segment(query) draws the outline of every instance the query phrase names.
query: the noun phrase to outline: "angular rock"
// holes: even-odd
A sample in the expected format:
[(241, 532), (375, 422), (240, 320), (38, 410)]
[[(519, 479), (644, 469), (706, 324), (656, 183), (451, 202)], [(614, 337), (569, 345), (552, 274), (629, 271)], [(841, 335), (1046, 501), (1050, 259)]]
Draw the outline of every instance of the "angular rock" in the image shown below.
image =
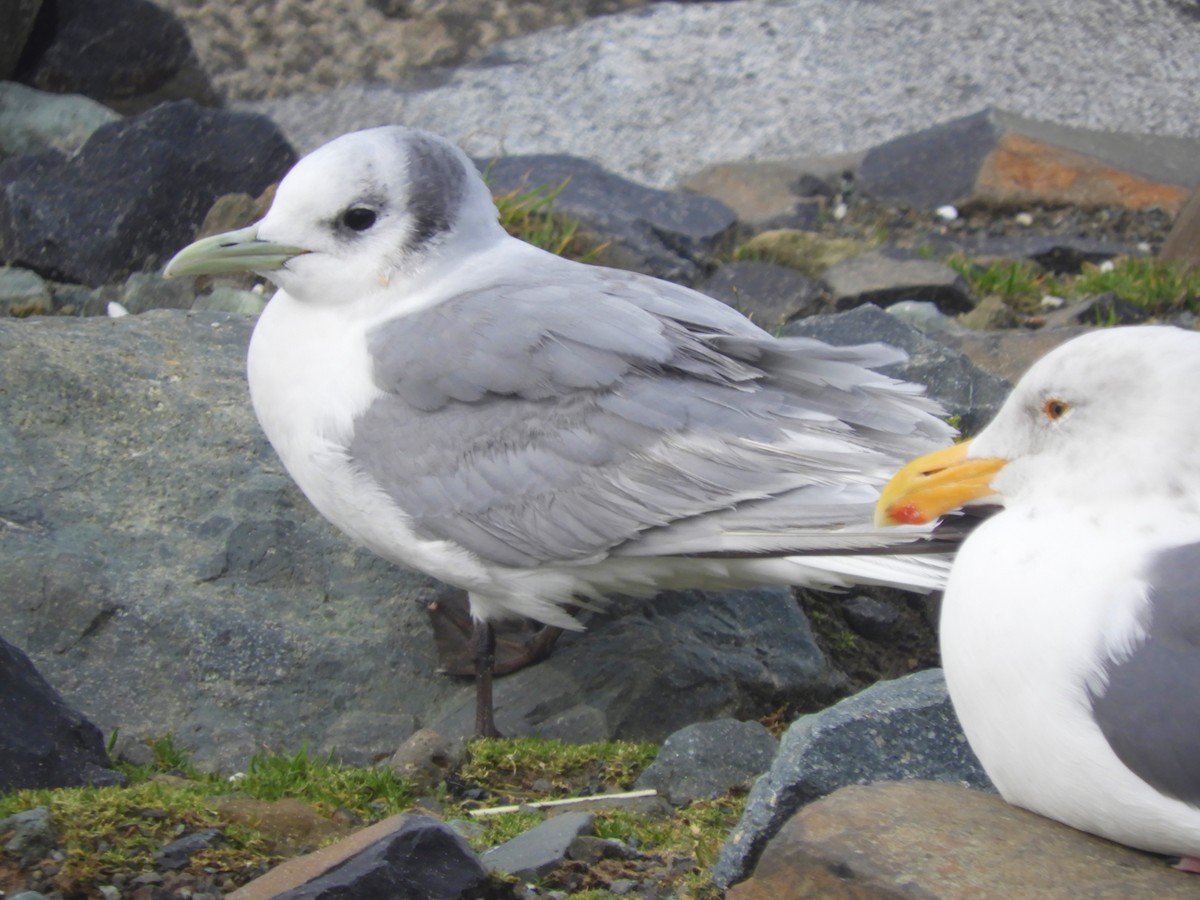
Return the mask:
[(82, 146), (98, 127), (121, 119), (117, 113), (90, 99), (77, 95), (51, 94), (12, 82), (0, 82), (0, 159), (54, 149), (70, 154)]
[(159, 867), (169, 870), (180, 869), (188, 865), (196, 853), (219, 846), (225, 841), (220, 829), (205, 829), (186, 835), (171, 842), (154, 854), (155, 862)]
[(830, 184), (852, 177), (864, 153), (855, 152), (801, 158), (792, 160), (742, 161), (710, 165), (682, 180), (679, 186), (683, 190), (715, 198), (733, 209), (741, 223), (759, 225), (788, 217), (796, 212), (797, 206), (816, 193), (824, 193)]
[[(665, 591), (646, 601), (613, 598), (606, 612), (587, 618), (588, 632), (564, 634), (548, 660), (499, 680), (495, 687), (497, 726), (503, 734), (533, 734), (574, 742), (619, 739), (659, 741), (693, 722), (725, 717), (748, 719), (763, 716), (785, 704), (800, 708), (819, 708), (844, 689), (845, 679), (822, 655), (806, 619), (788, 588), (759, 588), (739, 592)], [(463, 702), (455, 711), (433, 726), (443, 733), (469, 735), (473, 726), (473, 702)]]
[(1105, 293), (1089, 297), (1045, 315), (1043, 328), (1054, 328), (1077, 325), (1094, 326), (1111, 326), (1144, 323), (1151, 315), (1146, 308), (1110, 292)]
[(555, 869), (567, 858), (568, 850), (579, 836), (592, 834), (594, 815), (584, 812), (568, 812), (550, 818), (531, 829), (504, 843), (485, 852), (482, 857), (482, 863), (490, 871), (506, 872), (528, 882), (539, 879)]
[(674, 805), (685, 805), (695, 800), (710, 799), (724, 795), (732, 788), (745, 785), (769, 768), (778, 748), (777, 740), (759, 722), (742, 722), (732, 718), (688, 725), (667, 738), (654, 761), (637, 780), (636, 788), (652, 788)]
[(1143, 255), (1134, 247), (1109, 241), (1069, 235), (1035, 235), (1031, 234), (1012, 237), (985, 237), (979, 240), (961, 242), (957, 246), (961, 251), (980, 264), (995, 260), (1029, 260), (1047, 271), (1058, 274), (1078, 274), (1085, 264), (1096, 264), (1121, 256), (1136, 256)]
[(1195, 877), (1169, 868), (1164, 859), (1088, 835), (1005, 803), (1001, 798), (955, 785), (915, 781), (846, 787), (810, 805), (789, 820), (766, 848), (752, 878), (730, 889), (728, 900), (775, 900), (780, 897), (817, 897), (834, 899), (953, 900), (964, 897), (992, 900), (1026, 897), (1042, 900), (1073, 900), (1080, 897), (1113, 900), (1135, 897), (1182, 898), (1195, 896)]
[(233, 191), (257, 194), (287, 171), (296, 156), (272, 122), (254, 114), (207, 110), (189, 102), (165, 104), (145, 114), (98, 128), (75, 156), (69, 158), (55, 151), (17, 157), (0, 163), (0, 259), (29, 268), (48, 278), (93, 286), (110, 282), (134, 272), (157, 268), (190, 239), (217, 197)]
[(894, 139), (868, 150), (857, 171), (858, 182), (866, 193), (884, 202), (929, 208), (984, 203), (1003, 207), (1036, 205), (1119, 206), (1138, 210), (1158, 207), (1173, 213), (1181, 208), (1195, 184), (1200, 183), (1200, 140), (1185, 138), (1099, 132), (1026, 119), (991, 107), (978, 113)]
[(871, 639), (886, 638), (894, 629), (900, 618), (900, 613), (896, 606), (887, 601), (864, 595), (858, 595), (842, 601), (842, 611), (847, 623), (856, 633)]
[(268, 299), (261, 292), (224, 286), (216, 286), (208, 293), (197, 296), (191, 306), (192, 310), (247, 315), (258, 315), (265, 307)]
[(723, 301), (737, 309), (764, 329), (774, 330), (793, 318), (800, 317), (815, 312), (819, 305), (819, 290), (816, 283), (792, 267), (760, 262), (741, 261), (728, 263), (719, 267), (715, 273), (697, 286), (698, 290)]
[(424, 788), (429, 789), (444, 781), (462, 764), (465, 753), (465, 743), (459, 738), (445, 736), (432, 729), (423, 728), (410, 736), (388, 760), (387, 765), (397, 776), (414, 780)]
[(191, 308), (195, 300), (194, 291), (187, 280), (175, 279), (168, 279), (155, 272), (136, 272), (127, 277), (118, 302), (131, 314), (137, 314), (154, 309), (174, 309), (185, 310)]
[(934, 339), (872, 305), (864, 305), (847, 312), (834, 315), (816, 316), (794, 321), (784, 328), (783, 334), (813, 337), (838, 345), (849, 345), (879, 341), (900, 348), (909, 354), (908, 361), (882, 370), (895, 377), (925, 385), (929, 394), (943, 404), (949, 414), (960, 417), (958, 428), (967, 436), (976, 433), (992, 419), (1008, 394), (1009, 386), (1005, 381), (981, 369), (961, 352), (946, 344), (956, 337), (951, 333), (938, 333)]
[(959, 317), (960, 324), (970, 330), (1011, 329), (1017, 327), (1019, 319), (1015, 310), (1000, 295), (990, 295), (984, 297), (971, 311)]
[(1186, 267), (1193, 268), (1200, 264), (1200, 187), (1197, 187), (1179, 212), (1158, 254), (1159, 260), (1181, 263)]
[[(122, 777), (108, 768), (108, 760), (101, 731), (81, 714), (68, 706), (60, 695), (41, 675), (25, 653), (0, 638), (0, 753), (0, 793), (21, 789), (68, 787), (122, 783)], [(5, 536), (9, 523), (0, 518), (0, 538)], [(7, 620), (6, 629), (14, 624)]]
[(53, 299), (50, 287), (39, 275), (26, 269), (7, 267), (0, 267), (0, 316), (10, 316), (47, 315), (53, 310)]
[(57, 845), (58, 838), (50, 808), (46, 806), (39, 806), (13, 815), (0, 820), (0, 835), (7, 837), (2, 849), (18, 859), (22, 865), (27, 866), (49, 856)]
[(432, 898), (471, 900), (483, 894), (489, 876), (467, 843), (445, 824), (424, 815), (399, 815), (307, 856), (290, 860), (229, 895), (230, 900), (337, 900), (341, 898), (387, 898), (391, 900), (426, 900)]
[(801, 807), (844, 786), (880, 781), (926, 779), (990, 789), (991, 785), (970, 748), (953, 711), (941, 670), (927, 670), (892, 681), (882, 682), (819, 713), (798, 719), (783, 736), (778, 754), (769, 772), (755, 783), (741, 819), (722, 849), (713, 873), (713, 882), (726, 888), (748, 876), (766, 844)]
[(215, 107), (220, 101), (194, 55), (186, 28), (171, 12), (147, 0), (44, 0), (14, 80), (48, 92), (82, 94), (126, 115), (145, 111), (162, 102), (187, 99)]
[(562, 186), (553, 203), (553, 211), (576, 219), (585, 230), (613, 243), (604, 253), (605, 261), (674, 281), (690, 284), (695, 282), (708, 258), (730, 235), (737, 217), (727, 206), (712, 198), (647, 188), (610, 173), (592, 162), (574, 157), (552, 155), (510, 156), (479, 163), (495, 195), (546, 187), (553, 190)]
[(916, 258), (897, 258), (878, 251), (869, 251), (846, 259), (828, 268), (822, 276), (823, 286), (836, 309), (845, 310), (868, 303), (884, 307), (896, 302), (914, 300), (932, 302), (943, 312), (952, 313), (966, 312), (974, 306), (968, 284), (962, 276), (945, 264), (932, 260)]

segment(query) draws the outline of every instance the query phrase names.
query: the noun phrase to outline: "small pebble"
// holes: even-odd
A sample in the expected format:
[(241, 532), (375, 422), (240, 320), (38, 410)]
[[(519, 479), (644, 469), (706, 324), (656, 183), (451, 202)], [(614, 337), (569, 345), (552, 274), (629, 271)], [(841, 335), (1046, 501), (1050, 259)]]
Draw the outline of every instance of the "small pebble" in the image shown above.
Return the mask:
[(959, 217), (959, 212), (957, 208), (952, 205), (944, 205), (936, 209), (935, 214), (944, 221), (956, 221)]
[(1025, 227), (1031, 227), (1034, 223), (1034, 219), (1033, 215), (1027, 212), (1021, 212), (1014, 217), (1014, 221), (1019, 225)]

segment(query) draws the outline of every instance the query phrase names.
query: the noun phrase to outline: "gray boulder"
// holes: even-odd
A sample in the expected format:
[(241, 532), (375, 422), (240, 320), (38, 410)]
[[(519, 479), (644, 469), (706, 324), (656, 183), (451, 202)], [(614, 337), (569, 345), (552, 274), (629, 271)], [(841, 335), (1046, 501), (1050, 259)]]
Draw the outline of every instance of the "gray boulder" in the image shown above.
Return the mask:
[(896, 302), (914, 300), (932, 302), (945, 313), (958, 313), (970, 310), (973, 304), (968, 284), (960, 274), (941, 262), (913, 257), (899, 257), (883, 251), (868, 251), (833, 264), (822, 276), (823, 286), (836, 309), (845, 310), (868, 303), (884, 307)]
[(876, 685), (821, 712), (798, 719), (783, 736), (777, 757), (769, 772), (755, 783), (742, 817), (722, 849), (713, 873), (713, 881), (724, 888), (747, 877), (763, 848), (793, 814), (803, 806), (846, 785), (887, 781), (920, 779), (964, 784), (982, 790), (992, 789), (954, 714), (941, 670), (932, 669)]
[(117, 113), (90, 99), (79, 95), (60, 95), (47, 93), (13, 82), (0, 82), (0, 158), (56, 149), (68, 153), (76, 151), (98, 127), (121, 119)]
[(565, 860), (572, 845), (578, 837), (592, 834), (594, 816), (587, 812), (566, 812), (550, 818), (529, 830), (483, 854), (482, 863), (488, 870), (504, 872), (529, 881), (536, 880), (548, 874)]
[(189, 242), (217, 197), (230, 192), (258, 193), (283, 176), (296, 156), (273, 123), (258, 115), (204, 109), (188, 101), (161, 105), (150, 112), (100, 127), (73, 157), (52, 151), (12, 158), (0, 164), (0, 260), (32, 269), (47, 278), (95, 286), (160, 266), (175, 250)]
[(652, 788), (674, 805), (683, 805), (699, 799), (710, 799), (724, 795), (732, 788), (745, 785), (769, 768), (778, 748), (777, 740), (758, 722), (724, 719), (687, 726), (669, 736), (652, 764), (642, 773), (636, 784), (637, 789)]
[(916, 328), (872, 305), (865, 305), (840, 314), (816, 316), (794, 321), (783, 329), (784, 334), (817, 338), (839, 346), (880, 341), (898, 347), (909, 354), (908, 361), (881, 370), (896, 377), (926, 386), (929, 395), (941, 402), (950, 414), (959, 416), (959, 430), (968, 435), (976, 433), (993, 418), (1010, 390), (1007, 382), (976, 367), (965, 355), (927, 336)]
[[(263, 745), (289, 752), (303, 744), (360, 764), (390, 753), (422, 724), (451, 736), (471, 733), (473, 682), (442, 675), (423, 602), (443, 594), (444, 586), (358, 549), (317, 514), (290, 481), (253, 419), (244, 381), (244, 356), (253, 321), (245, 317), (163, 310), (120, 318), (0, 320), (0, 569), (7, 579), (0, 605), (8, 638), (22, 645), (63, 695), (102, 728), (132, 739), (173, 734), (202, 767), (236, 768)], [(693, 722), (728, 716), (753, 719), (788, 703), (816, 709), (844, 689), (845, 680), (820, 654), (804, 616), (787, 589), (665, 593), (646, 602), (614, 598), (608, 612), (590, 615), (588, 632), (565, 635), (549, 660), (496, 681), (498, 725), (509, 734), (539, 733), (572, 740), (621, 738), (659, 740)]]

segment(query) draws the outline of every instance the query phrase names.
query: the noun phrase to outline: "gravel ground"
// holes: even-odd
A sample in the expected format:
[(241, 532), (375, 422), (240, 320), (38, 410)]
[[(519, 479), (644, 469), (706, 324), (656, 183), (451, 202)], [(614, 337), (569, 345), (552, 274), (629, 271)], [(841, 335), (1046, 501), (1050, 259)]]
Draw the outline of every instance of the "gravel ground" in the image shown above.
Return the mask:
[[(342, 132), (386, 122), (404, 122), (444, 133), (474, 154), (564, 152), (589, 157), (620, 174), (654, 186), (670, 185), (709, 162), (785, 157), (853, 150), (993, 105), (1027, 116), (1093, 129), (1200, 137), (1195, 101), (1200, 92), (1200, 23), (1193, 0), (1076, 0), (1048, 3), (1037, 0), (985, 0), (965, 5), (955, 0), (742, 0), (722, 3), (660, 3), (503, 41), (476, 62), (453, 69), (430, 70), (405, 83), (366, 83), (380, 74), (355, 62), (359, 50), (341, 49), (343, 32), (377, 47), (349, 13), (327, 14), (314, 2), (305, 39), (320, 34), (333, 53), (306, 58), (277, 25), (278, 42), (259, 47), (289, 57), (277, 67), (307, 66), (316, 82), (345, 85), (318, 93), (250, 102), (275, 118), (304, 151)], [(259, 65), (255, 55), (244, 62), (246, 69)]]

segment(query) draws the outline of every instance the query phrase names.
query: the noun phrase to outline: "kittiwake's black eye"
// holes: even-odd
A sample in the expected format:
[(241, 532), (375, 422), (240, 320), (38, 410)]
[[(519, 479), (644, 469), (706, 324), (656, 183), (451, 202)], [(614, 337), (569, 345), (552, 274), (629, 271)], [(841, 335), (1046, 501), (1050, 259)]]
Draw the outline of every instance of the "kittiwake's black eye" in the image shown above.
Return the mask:
[(357, 232), (365, 231), (373, 226), (378, 218), (375, 211), (366, 207), (352, 207), (344, 211), (341, 217), (341, 223), (346, 227)]

